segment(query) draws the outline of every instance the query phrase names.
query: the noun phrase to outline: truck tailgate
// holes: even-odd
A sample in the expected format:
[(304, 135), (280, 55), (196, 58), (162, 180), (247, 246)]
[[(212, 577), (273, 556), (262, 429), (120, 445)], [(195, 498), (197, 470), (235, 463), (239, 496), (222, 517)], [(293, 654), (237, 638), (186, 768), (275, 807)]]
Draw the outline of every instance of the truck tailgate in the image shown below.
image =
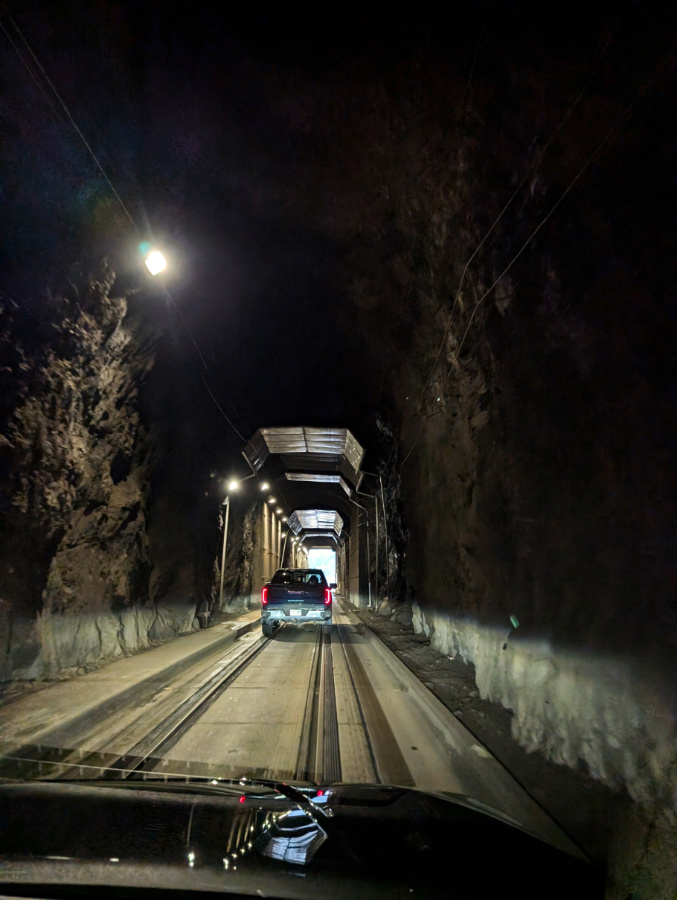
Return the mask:
[(299, 583), (297, 584), (269, 584), (268, 589), (268, 605), (324, 605), (325, 595), (325, 588), (321, 585), (311, 585)]

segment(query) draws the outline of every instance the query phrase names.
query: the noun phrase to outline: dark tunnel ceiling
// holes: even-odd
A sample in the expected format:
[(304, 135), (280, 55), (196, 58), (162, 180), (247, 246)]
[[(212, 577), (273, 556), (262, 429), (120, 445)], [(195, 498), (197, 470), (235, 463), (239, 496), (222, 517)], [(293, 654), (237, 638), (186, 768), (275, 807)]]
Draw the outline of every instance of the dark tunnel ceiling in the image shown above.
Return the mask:
[[(36, 2), (28, 16), (17, 4), (14, 15), (142, 231), (166, 243), (180, 265), (169, 282), (177, 305), (196, 340), (216, 394), (240, 431), (247, 436), (264, 423), (277, 426), (300, 421), (355, 428), (372, 452), (379, 435), (372, 418), (381, 396), (385, 371), (377, 340), (366, 357), (346, 310), (342, 247), (314, 224), (288, 215), (279, 188), (302, 177), (295, 135), (304, 128), (295, 111), (295, 79), (321, 80), (362, 59), (370, 66), (389, 65), (435, 32), (434, 23), (389, 11), (386, 21), (378, 10), (361, 10), (358, 19), (341, 4), (239, 7), (222, 12), (197, 6), (184, 9), (130, 3), (93, 4), (82, 17), (80, 7)], [(28, 148), (18, 135), (4, 146), (17, 202), (2, 205), (0, 262), (8, 276), (3, 286), (37, 303), (45, 293), (77, 282), (84, 252), (107, 252), (121, 277), (135, 281), (128, 254), (136, 238), (102, 178), (72, 130), (51, 118), (49, 105), (10, 52), (0, 64), (7, 89), (32, 138)], [(178, 320), (159, 302), (143, 302), (143, 314), (157, 320), (165, 335), (157, 370), (185, 373), (174, 398), (192, 434), (200, 421), (205, 441), (225, 448), (225, 458), (237, 458), (239, 441), (225, 425), (202, 386), (202, 364)], [(455, 16), (457, 66), (466, 72), (484, 13), (467, 9)], [(271, 96), (270, 69), (290, 88), (285, 100)]]
[[(261, 426), (303, 422), (354, 429), (368, 449), (370, 470), (385, 441), (375, 422), (375, 410), (391, 413), (385, 388), (393, 365), (383, 333), (387, 323), (374, 323), (372, 335), (358, 334), (347, 298), (346, 249), (313, 219), (288, 214), (287, 194), (321, 159), (304, 159), (298, 138), (309, 130), (302, 85), (335, 86), (347, 72), (345, 103), (370, 72), (397, 72), (402, 59), (436, 57), (465, 85), (471, 70), (490, 81), (496, 71), (511, 71), (553, 48), (561, 59), (574, 51), (582, 61), (593, 57), (610, 21), (606, 5), (563, 3), (564, 14), (552, 17), (550, 5), (539, 14), (509, 2), (470, 4), (436, 13), (431, 4), (398, 11), (363, 8), (356, 14), (343, 4), (258, 4), (221, 10), (193, 4), (186, 8), (127, 2), (80, 4), (37, 2), (28, 6), (8, 4), (141, 231), (133, 234), (110, 190), (67, 122), (57, 117), (8, 46), (0, 62), (4, 93), (20, 122), (3, 145), (3, 203), (0, 209), (0, 266), (6, 274), (2, 287), (39, 306), (47, 292), (80, 282), (86, 257), (107, 252), (122, 277), (135, 281), (128, 252), (140, 234), (164, 240), (180, 264), (169, 282), (177, 305), (199, 347), (201, 359), (173, 313), (157, 298), (134, 301), (165, 333), (154, 378), (160, 381), (172, 372), (172, 429), (181, 421), (189, 452), (199, 452), (205, 469), (240, 462), (241, 439), (226, 425), (203, 386), (204, 368), (219, 400), (241, 433), (248, 436)], [(347, 522), (352, 508), (339, 486), (335, 505)], [(350, 164), (344, 160), (346, 171), (336, 171), (334, 184), (340, 188)], [(294, 505), (325, 506), (324, 501), (303, 499)], [(288, 481), (284, 493), (300, 496)]]

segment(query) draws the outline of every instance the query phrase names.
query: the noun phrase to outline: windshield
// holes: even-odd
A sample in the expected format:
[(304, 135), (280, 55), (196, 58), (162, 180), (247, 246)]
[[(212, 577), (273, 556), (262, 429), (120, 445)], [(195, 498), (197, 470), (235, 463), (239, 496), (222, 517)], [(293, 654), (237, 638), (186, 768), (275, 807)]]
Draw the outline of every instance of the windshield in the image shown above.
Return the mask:
[[(0, 18), (0, 115), (3, 133), (0, 202), (0, 772), (6, 781), (73, 786), (181, 782), (200, 791), (246, 780), (303, 787), (317, 798), (348, 786), (403, 790), (433, 829), (429, 796), (472, 809), (608, 871), (617, 898), (644, 897), (674, 874), (677, 775), (675, 562), (677, 553), (674, 189), (674, 4), (542, 4), (537, 11), (506, 1), (355, 11), (337, 2), (290, 4), (24, 3), (6, 0)], [(312, 809), (286, 820), (322, 859)]]
[(271, 581), (272, 584), (283, 584), (287, 583), (304, 584), (315, 584), (326, 585), (326, 580), (323, 571), (316, 569), (308, 569), (306, 570), (296, 569), (277, 570)]

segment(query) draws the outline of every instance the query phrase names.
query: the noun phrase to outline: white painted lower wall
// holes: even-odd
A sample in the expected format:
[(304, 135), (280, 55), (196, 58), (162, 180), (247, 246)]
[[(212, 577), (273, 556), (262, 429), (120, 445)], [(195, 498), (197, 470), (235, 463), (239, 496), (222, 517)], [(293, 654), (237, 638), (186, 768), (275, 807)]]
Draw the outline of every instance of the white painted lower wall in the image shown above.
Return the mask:
[(416, 600), (413, 604), (413, 630), (427, 635), (436, 651), (475, 665), (477, 686), (482, 698), (496, 702), (513, 711), (512, 737), (529, 751), (539, 750), (554, 761), (575, 768), (582, 759), (595, 777), (612, 786), (626, 785), (633, 798), (644, 803), (667, 799), (677, 809), (677, 796), (668, 785), (668, 772), (677, 765), (677, 687), (665, 675), (635, 661), (561, 650), (544, 641), (522, 639), (518, 631), (485, 626), (473, 620), (455, 618), (442, 611), (423, 610)]
[(49, 678), (68, 668), (97, 665), (102, 661), (147, 649), (156, 642), (170, 639), (197, 629), (196, 606), (194, 600), (148, 606), (135, 606), (118, 612), (98, 613), (84, 613), (68, 616), (42, 616), (24, 625), (24, 640), (32, 649), (31, 659), (20, 665), (8, 665), (5, 677), (9, 680), (31, 680)]

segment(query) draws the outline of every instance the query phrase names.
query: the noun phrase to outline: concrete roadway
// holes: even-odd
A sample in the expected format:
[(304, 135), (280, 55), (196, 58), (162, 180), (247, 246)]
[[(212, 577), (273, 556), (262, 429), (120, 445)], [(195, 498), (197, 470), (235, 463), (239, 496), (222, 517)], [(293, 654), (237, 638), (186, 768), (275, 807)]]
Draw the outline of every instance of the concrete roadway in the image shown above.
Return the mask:
[[(339, 603), (335, 601), (331, 645), (339, 745), (341, 781), (394, 784), (463, 795), (497, 809), (529, 830), (574, 853), (573, 845), (508, 772), (376, 636)], [(297, 761), (314, 655), (319, 652), (316, 626), (282, 627), (265, 648), (166, 755), (172, 758), (161, 767), (168, 771), (229, 776), (247, 773), (252, 777), (287, 779), (298, 777)]]
[[(339, 781), (393, 784), (466, 796), (503, 812), (526, 829), (573, 853), (578, 852), (557, 826), (479, 742), (370, 630), (338, 601), (334, 601), (334, 631), (328, 642), (314, 626), (284, 626), (263, 645), (258, 627), (228, 646), (215, 644), (213, 652), (165, 680), (159, 677), (151, 688), (147, 679), (140, 697), (105, 715), (80, 717), (70, 730), (64, 725), (50, 733), (43, 730), (40, 743), (76, 749), (76, 753), (124, 753), (237, 653), (243, 657), (260, 644), (263, 648), (170, 749), (162, 750), (159, 772), (234, 777), (245, 775), (279, 779), (299, 778), (300, 744), (321, 746), (328, 733), (338, 736)], [(21, 700), (0, 709), (0, 728), (21, 711)], [(50, 707), (50, 687), (25, 702)], [(142, 667), (150, 653), (118, 662), (129, 667), (135, 658)], [(71, 696), (90, 675), (72, 680)], [(69, 693), (66, 684), (54, 685), (55, 696)], [(322, 766), (309, 770), (321, 778)]]

